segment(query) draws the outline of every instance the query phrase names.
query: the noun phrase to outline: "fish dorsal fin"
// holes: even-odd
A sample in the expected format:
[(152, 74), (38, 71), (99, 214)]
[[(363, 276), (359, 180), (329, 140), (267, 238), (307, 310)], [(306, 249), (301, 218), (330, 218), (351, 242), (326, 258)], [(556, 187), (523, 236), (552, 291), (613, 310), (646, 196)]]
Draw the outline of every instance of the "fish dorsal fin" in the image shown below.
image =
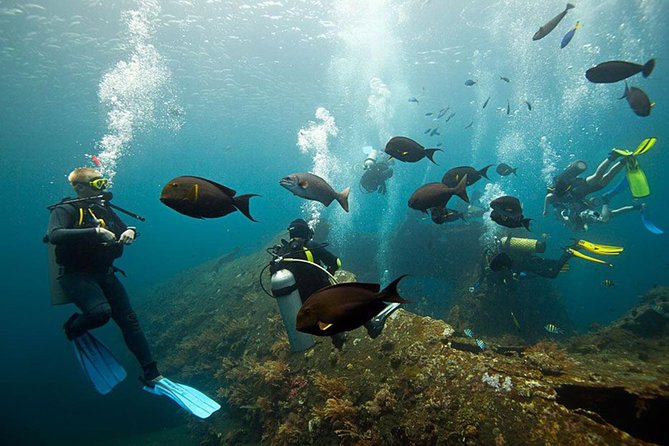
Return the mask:
[(331, 323), (326, 323), (322, 321), (319, 320), (318, 322), (318, 326), (321, 331), (324, 331), (331, 327), (332, 327), (333, 324)]
[(346, 283), (341, 283), (329, 286), (331, 288), (342, 287), (346, 286), (350, 287), (352, 286), (374, 292), (374, 293), (378, 293), (381, 288), (379, 284), (372, 283), (350, 282), (344, 282)]
[(231, 197), (235, 196), (236, 195), (236, 191), (227, 187), (223, 185), (208, 179), (200, 177), (193, 176), (190, 178), (194, 178), (208, 183), (213, 185), (214, 186), (219, 189), (227, 195)]

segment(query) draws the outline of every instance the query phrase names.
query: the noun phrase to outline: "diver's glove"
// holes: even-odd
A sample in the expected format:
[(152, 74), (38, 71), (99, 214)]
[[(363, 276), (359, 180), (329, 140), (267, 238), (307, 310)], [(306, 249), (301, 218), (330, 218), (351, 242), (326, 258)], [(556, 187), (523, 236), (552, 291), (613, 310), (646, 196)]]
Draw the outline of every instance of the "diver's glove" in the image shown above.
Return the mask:
[(99, 240), (103, 243), (112, 243), (116, 242), (116, 237), (114, 233), (105, 228), (100, 227), (96, 227), (95, 229)]
[(120, 243), (130, 245), (128, 244), (134, 243), (133, 242), (135, 238), (135, 230), (131, 228), (128, 228), (120, 235), (119, 240)]

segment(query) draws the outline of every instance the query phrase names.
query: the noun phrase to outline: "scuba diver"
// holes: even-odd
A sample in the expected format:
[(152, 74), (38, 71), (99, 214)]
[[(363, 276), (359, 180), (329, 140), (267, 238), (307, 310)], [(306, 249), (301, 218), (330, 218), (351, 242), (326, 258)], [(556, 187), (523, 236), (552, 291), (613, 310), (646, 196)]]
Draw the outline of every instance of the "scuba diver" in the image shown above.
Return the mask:
[(381, 194), (385, 194), (387, 190), (386, 184), (386, 180), (393, 176), (393, 171), (389, 164), (393, 161), (392, 160), (378, 161), (379, 153), (376, 149), (369, 148), (369, 151), (363, 165), (365, 171), (360, 180), (360, 188), (368, 193), (378, 192)]
[[(277, 300), (291, 346), (293, 352), (306, 350), (314, 344), (310, 335), (296, 331), (296, 319), (297, 313), (304, 302), (315, 292), (335, 282), (333, 275), (341, 266), (341, 262), (339, 258), (326, 249), (327, 244), (313, 242), (314, 233), (305, 220), (297, 219), (291, 222), (288, 228), (290, 240), (281, 240), (281, 244), (267, 250), (274, 257), (269, 266), (271, 275), (272, 294)], [(386, 306), (380, 313), (365, 324), (367, 330), (370, 337), (375, 338), (382, 332), (386, 318), (399, 307), (399, 303), (393, 303)], [(345, 333), (339, 333), (331, 337), (333, 345), (338, 349), (342, 348), (346, 338)]]
[(568, 247), (564, 248), (563, 254), (557, 259), (544, 258), (537, 255), (546, 252), (546, 235), (540, 240), (506, 236), (495, 240), (492, 246), (488, 247), (484, 252), (479, 279), (468, 291), (473, 292), (486, 280), (511, 286), (518, 281), (536, 276), (551, 279), (555, 278), (561, 273), (569, 270), (568, 262), (573, 256), (596, 263), (612, 266), (610, 263), (582, 252), (583, 250), (600, 255), (611, 256), (619, 255), (625, 248), (614, 246), (597, 244), (584, 240), (578, 240)]
[(146, 338), (123, 285), (116, 276), (117, 271), (126, 274), (112, 263), (123, 254), (124, 246), (132, 244), (137, 236), (137, 229), (125, 224), (113, 210), (116, 209), (143, 221), (143, 218), (110, 203), (112, 194), (104, 191), (109, 183), (97, 169), (85, 167), (74, 169), (67, 178), (77, 196), (76, 200), (67, 198), (48, 208), (51, 212), (48, 230), (44, 241), (49, 243), (52, 298), (54, 304), (74, 303), (80, 311), (68, 318), (64, 325), (65, 336), (73, 343), (77, 359), (85, 373), (99, 393), (107, 394), (126, 377), (126, 371), (106, 346), (91, 334), (90, 330), (103, 326), (111, 319), (120, 327), (127, 346), (139, 363), (143, 371), (144, 389), (154, 394), (167, 396), (198, 417), (205, 418), (220, 408), (220, 405), (195, 389), (172, 381), (162, 376), (152, 355)]

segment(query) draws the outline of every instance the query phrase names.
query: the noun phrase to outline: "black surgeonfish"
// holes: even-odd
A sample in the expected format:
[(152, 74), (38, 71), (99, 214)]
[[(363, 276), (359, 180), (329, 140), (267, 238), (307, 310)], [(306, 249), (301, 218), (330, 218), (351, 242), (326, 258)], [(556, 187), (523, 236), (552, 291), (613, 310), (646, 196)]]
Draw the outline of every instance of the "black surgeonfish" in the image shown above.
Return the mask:
[(294, 173), (283, 178), (279, 181), (280, 185), (299, 197), (320, 202), (328, 207), (332, 201), (336, 200), (346, 212), (349, 212), (348, 195), (349, 197), (350, 187), (346, 187), (342, 192), (336, 192), (323, 178), (311, 173)]
[(398, 160), (404, 162), (416, 162), (424, 158), (428, 158), (432, 163), (437, 164), (433, 159), (434, 153), (437, 151), (442, 151), (441, 149), (433, 148), (426, 149), (415, 141), (406, 137), (400, 136), (390, 138), (385, 147), (385, 153)]
[(457, 185), (464, 176), (467, 176), (467, 186), (471, 186), (483, 177), (489, 179), (487, 175), (487, 171), (493, 164), (484, 167), (479, 170), (469, 166), (464, 166), (453, 168), (446, 172), (442, 178), (441, 182), (448, 187), (456, 187)]
[(362, 326), (383, 310), (386, 306), (385, 302), (409, 303), (400, 296), (397, 289), (397, 284), (407, 275), (402, 275), (396, 279), (381, 291), (379, 284), (354, 282), (332, 285), (321, 289), (312, 294), (304, 303), (298, 312), (296, 319), (296, 327), (298, 331), (318, 336), (329, 336), (346, 331), (350, 331)]
[(650, 75), (654, 68), (655, 64), (655, 59), (651, 59), (643, 65), (624, 61), (610, 61), (599, 64), (587, 70), (585, 75), (588, 80), (594, 83), (614, 83), (632, 76), (640, 72), (646, 78)]
[(459, 219), (466, 221), (463, 213), (456, 210), (450, 209), (443, 207), (437, 207), (429, 209), (431, 218), (433, 222), (437, 224), (441, 224), (455, 221)]
[(499, 211), (493, 210), (490, 215), (491, 220), (495, 221), (498, 224), (510, 228), (516, 228), (525, 227), (530, 232), (530, 222), (533, 220), (529, 218), (525, 218), (522, 214), (518, 216), (514, 217), (504, 216)]
[(517, 175), (516, 170), (517, 172), (517, 168), (514, 168), (505, 163), (502, 163), (497, 166), (496, 171), (499, 175), (503, 176), (507, 176), (511, 174)]
[(563, 11), (548, 22), (539, 28), (539, 29), (533, 36), (532, 40), (536, 41), (544, 37), (550, 33), (559, 23), (564, 17), (567, 14), (568, 10), (574, 8), (574, 4), (567, 3), (565, 10)]
[(519, 200), (512, 196), (502, 196), (495, 199), (490, 203), (490, 207), (494, 210), (500, 213), (504, 216), (509, 217), (517, 217), (522, 215), (522, 206)]
[(180, 176), (169, 181), (161, 191), (160, 200), (164, 204), (182, 214), (195, 218), (214, 218), (221, 217), (238, 210), (251, 220), (256, 221), (249, 213), (249, 199), (258, 194), (249, 194), (236, 196), (236, 191), (210, 180), (193, 176)]
[(411, 196), (408, 202), (408, 206), (413, 209), (425, 212), (429, 209), (437, 207), (445, 207), (452, 196), (456, 195), (469, 204), (469, 198), (466, 191), (467, 178), (466, 174), (461, 180), (456, 187), (449, 187), (439, 182), (429, 183), (418, 188)]
[(623, 95), (619, 99), (626, 98), (629, 105), (636, 115), (643, 117), (649, 116), (653, 105), (645, 92), (637, 87), (628, 87), (627, 83), (625, 83), (625, 90)]

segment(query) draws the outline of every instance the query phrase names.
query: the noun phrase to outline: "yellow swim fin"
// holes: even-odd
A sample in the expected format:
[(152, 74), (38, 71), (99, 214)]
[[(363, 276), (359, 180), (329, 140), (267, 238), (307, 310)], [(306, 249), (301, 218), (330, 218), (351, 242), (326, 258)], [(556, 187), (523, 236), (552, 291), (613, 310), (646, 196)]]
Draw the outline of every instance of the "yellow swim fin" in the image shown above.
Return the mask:
[(657, 140), (657, 138), (653, 137), (643, 139), (635, 151), (631, 153), (634, 155), (639, 155), (645, 153), (652, 148), (655, 144)]
[(584, 240), (578, 240), (576, 243), (578, 247), (581, 247), (593, 253), (604, 255), (618, 255), (624, 251), (624, 247), (615, 246), (611, 245), (598, 244), (594, 243)]
[(596, 263), (604, 264), (610, 266), (608, 267), (613, 267), (613, 264), (607, 262), (584, 254), (576, 250), (571, 248), (567, 248), (567, 252), (568, 252), (576, 257)]
[(629, 188), (631, 193), (634, 198), (643, 198), (650, 195), (650, 188), (644, 172), (640, 167), (637, 159), (633, 155), (626, 158), (626, 172)]
[(612, 152), (614, 152), (624, 157), (627, 157), (633, 154), (634, 153), (628, 150), (622, 149), (613, 148), (615, 149), (612, 149)]

